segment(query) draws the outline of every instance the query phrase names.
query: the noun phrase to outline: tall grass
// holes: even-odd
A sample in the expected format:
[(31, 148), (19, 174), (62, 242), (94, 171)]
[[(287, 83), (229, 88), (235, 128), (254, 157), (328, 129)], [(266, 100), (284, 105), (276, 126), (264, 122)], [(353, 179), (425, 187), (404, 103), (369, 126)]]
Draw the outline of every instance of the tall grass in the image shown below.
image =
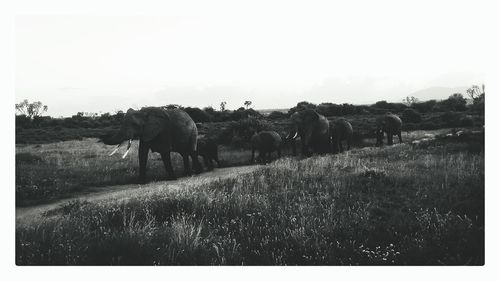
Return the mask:
[(359, 265), (484, 264), (484, 150), (469, 150), (469, 144), (436, 142), (423, 148), (405, 144), (381, 149), (369, 148), (354, 150), (343, 154), (303, 159), (282, 158), (249, 174), (208, 182), (194, 181), (185, 190), (157, 189), (132, 193), (126, 199), (91, 202), (73, 202), (40, 217), (16, 222), (16, 263), (21, 265), (34, 264), (124, 264), (170, 265), (174, 264), (279, 265)]
[[(112, 156), (107, 156), (114, 148), (100, 143), (95, 139), (86, 139), (82, 141), (67, 141), (47, 144), (29, 145), (16, 145), (16, 202), (18, 206), (34, 204), (53, 199), (69, 196), (73, 193), (111, 185), (119, 185), (136, 183), (138, 178), (138, 142), (134, 141), (129, 154), (125, 159), (120, 158), (125, 149)], [(223, 166), (235, 166), (250, 163), (250, 151), (230, 149), (221, 145), (219, 157)], [(150, 181), (166, 180), (166, 173), (160, 155), (156, 153), (149, 153), (147, 173)], [(177, 177), (183, 176), (183, 164), (181, 156), (176, 153), (172, 153), (172, 163)], [(199, 162), (203, 165), (201, 157)]]

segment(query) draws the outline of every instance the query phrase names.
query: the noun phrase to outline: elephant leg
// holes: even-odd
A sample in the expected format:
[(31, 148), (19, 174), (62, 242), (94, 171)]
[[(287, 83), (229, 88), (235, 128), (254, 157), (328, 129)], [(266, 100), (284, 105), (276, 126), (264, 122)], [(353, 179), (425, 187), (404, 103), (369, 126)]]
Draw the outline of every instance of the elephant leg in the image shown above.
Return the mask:
[[(200, 163), (198, 159), (198, 153), (196, 151), (192, 151), (190, 154), (193, 164), (193, 165), (195, 172), (196, 173), (198, 174), (202, 172), (202, 168)], [(189, 161), (188, 162), (189, 164)]]
[(147, 161), (149, 149), (149, 147), (144, 144), (141, 142), (140, 141), (139, 148), (139, 178), (140, 182), (146, 182), (146, 173)]
[(342, 141), (340, 139), (338, 142), (339, 150), (339, 152), (342, 153), (343, 151)]
[(209, 165), (209, 158), (207, 156), (203, 156), (203, 159), (205, 167), (209, 170), (210, 170)]
[(252, 146), (252, 152), (251, 157), (250, 164), (253, 164), (255, 159), (255, 147)]
[(350, 150), (351, 141), (349, 138), (347, 141), (347, 150)]
[(402, 138), (401, 132), (398, 133), (399, 143), (403, 143)]
[(208, 168), (209, 170), (213, 170), (214, 166), (213, 168), (213, 162), (211, 157), (207, 157)]
[(182, 153), (184, 154), (181, 154), (183, 159), (184, 167), (184, 175), (187, 176), (191, 176), (191, 169), (189, 159), (189, 155), (186, 153)]
[(388, 133), (388, 145), (393, 145), (393, 136), (391, 132), (389, 135)]
[(220, 162), (219, 161), (218, 156), (216, 153), (214, 159), (217, 164), (217, 167), (220, 168), (221, 166)]
[(167, 178), (170, 180), (175, 180), (176, 178), (175, 174), (172, 167), (171, 161), (170, 152), (164, 152), (166, 153), (161, 153), (161, 157), (165, 167), (167, 174)]

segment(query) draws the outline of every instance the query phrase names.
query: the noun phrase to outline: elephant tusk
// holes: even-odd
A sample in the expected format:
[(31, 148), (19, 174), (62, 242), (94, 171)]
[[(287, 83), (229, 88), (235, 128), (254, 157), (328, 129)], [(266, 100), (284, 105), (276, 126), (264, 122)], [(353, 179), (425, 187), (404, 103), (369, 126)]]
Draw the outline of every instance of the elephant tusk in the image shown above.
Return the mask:
[(129, 150), (128, 148), (122, 157), (123, 160), (128, 154), (129, 152)]
[(130, 139), (128, 143), (127, 149), (123, 156), (122, 157), (123, 160), (128, 154), (130, 150), (132, 140)]
[(121, 145), (120, 143), (109, 155), (110, 156), (114, 155), (118, 150)]
[(298, 133), (297, 131), (293, 137), (291, 138), (294, 139), (297, 137)]

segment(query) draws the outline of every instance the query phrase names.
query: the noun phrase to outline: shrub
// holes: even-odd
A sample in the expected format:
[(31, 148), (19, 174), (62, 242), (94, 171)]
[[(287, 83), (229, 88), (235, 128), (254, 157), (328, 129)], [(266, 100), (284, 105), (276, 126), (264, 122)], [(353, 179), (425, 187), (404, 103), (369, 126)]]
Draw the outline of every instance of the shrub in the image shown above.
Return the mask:
[(288, 115), (285, 113), (278, 111), (272, 111), (267, 117), (272, 120), (280, 119), (284, 119), (288, 118)]
[(437, 103), (437, 101), (435, 100), (429, 100), (429, 101), (414, 103), (413, 106), (418, 112), (424, 113), (431, 112), (434, 108)]
[(24, 115), (16, 115), (15, 118), (15, 124), (16, 128), (29, 128), (32, 126), (31, 122), (31, 118), (23, 114)]
[(453, 111), (463, 111), (467, 110), (465, 98), (459, 93), (457, 93), (452, 95), (447, 99), (440, 102), (436, 105), (438, 109), (442, 110)]
[(474, 125), (474, 121), (472, 117), (470, 116), (465, 116), (460, 119), (460, 126), (465, 127), (473, 127)]
[(378, 109), (384, 109), (382, 110), (393, 112), (393, 113), (400, 112), (406, 108), (408, 107), (405, 104), (401, 103), (390, 103), (384, 100), (383, 101), (379, 101), (375, 103), (375, 104), (371, 106)]
[(414, 109), (408, 108), (404, 110), (402, 114), (402, 119), (404, 122), (413, 123), (417, 123), (421, 122), (421, 114)]
[(256, 132), (267, 130), (271, 129), (271, 125), (267, 122), (254, 118), (247, 118), (232, 123), (223, 131), (219, 137), (218, 141), (223, 144), (230, 144), (234, 146), (239, 148), (244, 147), (248, 147), (252, 135)]
[[(427, 121), (428, 122), (424, 122), (420, 124), (420, 128), (424, 130), (433, 130), (438, 128), (438, 125), (436, 123)], [(411, 130), (410, 128), (409, 130)]]
[(444, 122), (446, 126), (455, 127), (460, 126), (461, 124), (460, 120), (461, 122), (462, 115), (461, 113), (452, 111), (450, 111), (443, 113), (441, 116), (442, 121)]

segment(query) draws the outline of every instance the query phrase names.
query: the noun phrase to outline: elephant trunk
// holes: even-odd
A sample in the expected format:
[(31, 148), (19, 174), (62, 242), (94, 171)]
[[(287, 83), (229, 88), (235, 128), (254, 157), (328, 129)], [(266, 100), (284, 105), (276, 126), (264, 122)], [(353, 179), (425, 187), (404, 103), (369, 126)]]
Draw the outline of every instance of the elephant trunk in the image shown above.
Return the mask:
[(127, 149), (122, 158), (124, 158), (128, 155), (131, 145), (132, 141), (132, 137), (128, 137), (124, 135), (125, 135), (121, 129), (118, 133), (110, 137), (104, 137), (102, 138), (102, 142), (107, 145), (117, 145), (116, 148), (108, 155), (110, 156), (114, 155), (118, 150), (124, 141), (128, 139), (128, 142)]

